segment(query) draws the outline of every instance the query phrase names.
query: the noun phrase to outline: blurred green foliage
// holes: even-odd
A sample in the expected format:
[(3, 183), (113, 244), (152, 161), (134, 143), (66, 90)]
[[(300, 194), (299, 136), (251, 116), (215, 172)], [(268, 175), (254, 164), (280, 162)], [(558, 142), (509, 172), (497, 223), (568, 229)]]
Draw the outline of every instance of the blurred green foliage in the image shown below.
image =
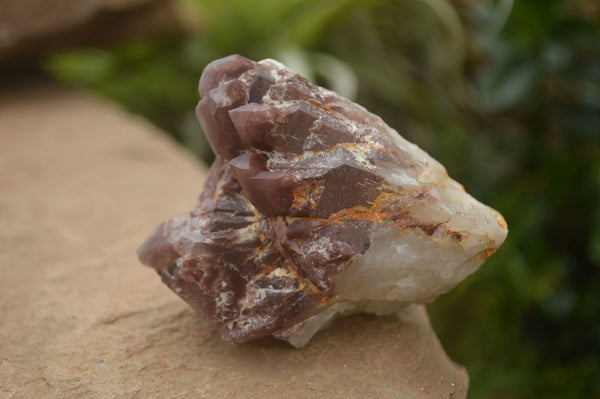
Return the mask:
[(497, 1), (439, 0), (263, 0), (250, 2), (239, 0), (187, 0), (188, 4), (202, 21), (199, 31), (171, 39), (144, 38), (109, 49), (90, 48), (70, 50), (47, 59), (46, 67), (57, 78), (87, 87), (154, 121), (206, 160), (212, 157), (193, 114), (197, 99), (196, 86), (203, 67), (212, 60), (236, 52), (252, 58), (277, 58), (314, 80), (353, 98), (382, 117), (408, 139), (420, 145), (440, 161), (476, 197), (498, 209), (508, 220), (510, 232), (505, 245), (473, 276), (429, 306), (434, 325), (451, 357), (468, 368), (471, 378), (470, 398), (547, 398), (600, 397), (600, 4), (594, 0), (501, 0)]

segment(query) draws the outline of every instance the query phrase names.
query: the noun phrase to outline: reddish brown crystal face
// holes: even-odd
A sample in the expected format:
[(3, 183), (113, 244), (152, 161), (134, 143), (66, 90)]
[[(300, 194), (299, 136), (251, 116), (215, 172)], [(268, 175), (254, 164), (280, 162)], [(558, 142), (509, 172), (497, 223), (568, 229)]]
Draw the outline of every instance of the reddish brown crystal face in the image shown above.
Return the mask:
[(168, 286), (197, 310), (221, 327), (223, 338), (231, 342), (240, 343), (283, 331), (312, 314), (335, 297), (335, 276), (370, 248), (373, 230), (382, 226), (393, 226), (400, 230), (415, 230), (430, 236), (445, 227), (444, 222), (425, 222), (413, 210), (436, 206), (438, 199), (425, 187), (400, 186), (395, 180), (400, 170), (406, 181), (414, 181), (427, 162), (396, 145), (388, 127), (378, 118), (359, 106), (311, 83), (274, 61), (255, 62), (237, 55), (217, 60), (207, 66), (201, 78), (199, 90), (202, 99), (197, 108), (197, 116), (217, 157), (196, 207), (189, 216), (165, 222), (156, 229), (139, 250), (140, 260), (157, 271)]

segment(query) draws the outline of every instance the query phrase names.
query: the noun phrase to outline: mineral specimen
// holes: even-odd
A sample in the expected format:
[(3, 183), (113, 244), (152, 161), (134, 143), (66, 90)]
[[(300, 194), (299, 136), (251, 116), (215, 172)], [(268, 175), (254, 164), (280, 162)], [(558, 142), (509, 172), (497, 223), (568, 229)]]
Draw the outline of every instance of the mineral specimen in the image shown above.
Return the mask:
[(273, 60), (256, 62), (236, 55), (211, 62), (205, 69), (200, 80), (197, 115), (216, 156), (198, 203), (188, 216), (175, 218), (158, 226), (138, 250), (141, 262), (154, 268), (170, 288), (221, 329), (223, 339), (238, 344), (272, 334), (299, 347), (305, 345), (312, 336), (339, 315), (360, 312), (387, 314), (397, 312), (409, 303), (426, 303), (452, 288), (481, 265), (503, 242), (508, 230), (500, 214), (470, 197), (460, 184), (449, 178), (443, 166), (360, 106), (310, 82)]

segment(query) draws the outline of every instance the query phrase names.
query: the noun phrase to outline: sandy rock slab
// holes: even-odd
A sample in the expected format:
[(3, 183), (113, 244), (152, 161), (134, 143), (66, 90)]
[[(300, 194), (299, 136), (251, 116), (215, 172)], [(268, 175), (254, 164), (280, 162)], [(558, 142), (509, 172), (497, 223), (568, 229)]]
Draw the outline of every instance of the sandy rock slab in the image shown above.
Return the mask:
[(361, 398), (465, 398), (468, 382), (466, 371), (449, 360), (437, 340), (422, 306), (410, 306), (399, 320), (391, 317), (353, 316), (338, 321), (317, 335), (304, 349), (295, 349), (283, 342), (267, 339), (236, 347), (222, 341), (216, 328), (204, 321), (157, 280), (153, 271), (139, 265), (134, 250), (157, 221), (169, 218), (175, 210), (184, 215), (193, 204), (188, 201), (199, 193), (205, 174), (204, 167), (147, 122), (83, 94), (46, 84), (0, 90), (0, 367), (0, 398), (149, 398), (182, 397), (219, 398), (295, 398), (318, 397)]

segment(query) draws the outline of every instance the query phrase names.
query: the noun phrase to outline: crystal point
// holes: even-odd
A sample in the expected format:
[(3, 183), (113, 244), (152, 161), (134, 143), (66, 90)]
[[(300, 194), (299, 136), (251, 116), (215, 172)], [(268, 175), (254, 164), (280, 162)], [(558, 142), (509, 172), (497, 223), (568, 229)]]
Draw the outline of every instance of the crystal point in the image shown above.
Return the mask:
[(508, 231), (499, 213), (473, 199), (457, 182), (449, 178), (443, 166), (362, 107), (311, 83), (272, 59), (255, 62), (239, 56), (229, 56), (207, 65), (200, 81), (197, 116), (217, 157), (196, 207), (189, 216), (176, 218), (161, 224), (139, 248), (139, 261), (154, 268), (170, 288), (219, 327), (225, 340), (239, 344), (271, 334), (298, 346), (306, 344), (312, 335), (340, 315), (358, 312), (391, 314), (412, 303), (426, 303), (449, 290), (474, 271), (502, 244)]

